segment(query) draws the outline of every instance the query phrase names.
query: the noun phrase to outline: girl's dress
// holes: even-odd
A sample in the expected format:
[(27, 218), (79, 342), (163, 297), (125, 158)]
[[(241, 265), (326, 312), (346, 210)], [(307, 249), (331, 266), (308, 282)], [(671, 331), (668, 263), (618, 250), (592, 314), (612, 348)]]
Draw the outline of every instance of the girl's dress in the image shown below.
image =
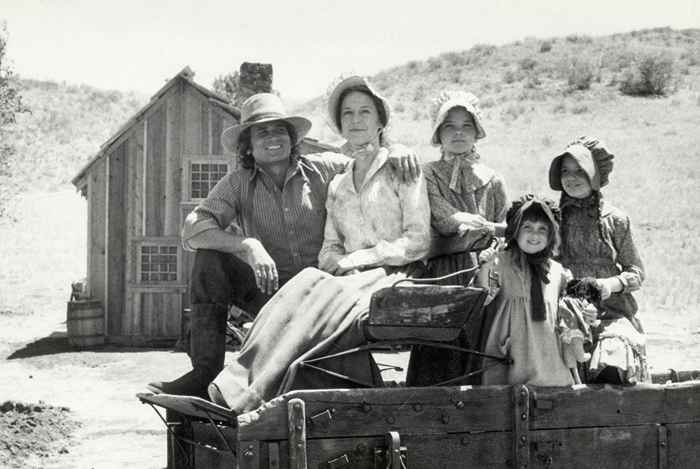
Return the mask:
[(617, 276), (624, 288), (621, 292), (613, 293), (610, 298), (602, 302), (603, 311), (600, 324), (592, 329), (594, 342), (589, 363), (584, 371), (586, 381), (594, 381), (602, 370), (609, 366), (616, 367), (622, 371), (624, 382), (631, 383), (649, 381), (649, 375), (646, 361), (645, 338), (642, 326), (636, 315), (639, 306), (631, 293), (639, 288), (644, 278), (643, 265), (633, 240), (629, 218), (625, 213), (606, 202), (593, 197), (586, 199), (573, 199), (565, 196), (561, 205), (562, 214), (561, 233), (562, 237), (561, 262), (577, 278), (589, 277), (602, 278)]
[[(508, 203), (504, 181), (495, 171), (478, 161), (478, 155), (474, 153), (459, 161), (444, 158), (424, 165), (424, 169), (431, 209), (431, 223), (434, 230), (440, 235), (449, 237), (456, 234), (460, 223), (454, 218), (457, 211), (480, 215), (490, 222), (501, 222), (505, 220)], [(424, 346), (413, 346), (407, 376), (407, 385), (431, 385), (461, 376), (471, 370), (474, 357), (455, 351)], [(477, 265), (475, 253), (462, 252), (453, 254), (437, 256), (429, 260), (427, 277), (440, 277), (460, 270), (472, 268)], [(475, 315), (458, 339), (452, 344), (465, 348), (477, 348), (482, 325), (482, 315)], [(448, 279), (440, 283), (468, 285), (475, 273), (471, 273)]]
[(510, 249), (498, 254), (495, 268), (500, 288), (488, 309), (493, 315), (493, 321), (485, 343), (484, 353), (500, 356), (510, 356), (514, 362), (510, 365), (504, 365), (494, 359), (485, 359), (483, 365), (487, 368), (482, 377), (482, 384), (530, 384), (544, 386), (566, 386), (574, 383), (571, 373), (562, 360), (559, 341), (555, 331), (559, 297), (569, 278), (568, 272), (556, 261), (549, 260), (549, 284), (541, 283), (546, 314), (544, 321), (536, 321), (532, 319), (530, 291), (531, 275), (524, 259), (519, 260)]

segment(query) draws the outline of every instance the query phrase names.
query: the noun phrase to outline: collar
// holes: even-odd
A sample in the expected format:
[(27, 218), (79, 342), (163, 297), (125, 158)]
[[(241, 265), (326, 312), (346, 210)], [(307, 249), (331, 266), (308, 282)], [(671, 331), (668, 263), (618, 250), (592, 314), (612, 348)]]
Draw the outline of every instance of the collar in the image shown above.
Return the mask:
[[(388, 162), (389, 150), (384, 147), (380, 147), (380, 148), (365, 176), (365, 177), (356, 192), (360, 192), (376, 173)], [(355, 190), (353, 179), (353, 173), (355, 161), (353, 158), (348, 165), (344, 173), (348, 180), (351, 187)]]
[(475, 151), (476, 158), (462, 159), (457, 158), (447, 159), (443, 159), (434, 163), (436, 171), (434, 171), (435, 175), (451, 188), (451, 190), (458, 193), (465, 192), (472, 192), (486, 185), (494, 178), (496, 174), (494, 170), (478, 161), (479, 157)]

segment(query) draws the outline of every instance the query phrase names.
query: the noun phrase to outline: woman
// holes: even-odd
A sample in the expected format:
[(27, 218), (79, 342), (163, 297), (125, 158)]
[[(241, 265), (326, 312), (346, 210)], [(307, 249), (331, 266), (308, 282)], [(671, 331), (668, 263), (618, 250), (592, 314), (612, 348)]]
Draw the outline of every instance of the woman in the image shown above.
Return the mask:
[[(403, 278), (427, 252), (429, 244), (429, 206), (424, 180), (420, 178), (409, 183), (399, 180), (387, 164), (387, 151), (381, 144), (390, 119), (390, 107), (363, 77), (354, 76), (344, 80), (336, 86), (329, 98), (329, 114), (336, 130), (348, 141), (344, 149), (355, 157), (346, 172), (334, 178), (329, 187), (326, 205), (328, 214), (323, 245), (319, 254), (319, 269), (306, 268), (279, 290), (263, 308), (256, 319), (236, 361), (223, 370), (209, 388), (211, 399), (238, 412), (247, 411), (292, 388), (347, 386), (347, 382), (300, 367), (301, 362), (310, 358), (359, 345), (366, 341), (363, 331), (367, 317), (369, 300), (372, 292)], [(374, 383), (381, 382), (376, 367), (369, 353), (358, 353), (324, 363), (324, 368)]]
[[(490, 235), (503, 236), (508, 202), (503, 178), (482, 162), (474, 144), (486, 136), (477, 99), (473, 94), (459, 91), (441, 93), (436, 100), (431, 143), (440, 147), (441, 159), (424, 165), (424, 170), (431, 208), (431, 220), (433, 228), (442, 236), (463, 236), (475, 241)], [(411, 385), (430, 385), (464, 375), (469, 369), (468, 356), (459, 352), (420, 346), (413, 348), (407, 381)], [(438, 277), (477, 265), (474, 252), (459, 252), (431, 258), (428, 265), (428, 276)], [(480, 318), (476, 318), (455, 345), (467, 348), (476, 348), (481, 327)], [(448, 279), (448, 283), (468, 284), (474, 273)]]

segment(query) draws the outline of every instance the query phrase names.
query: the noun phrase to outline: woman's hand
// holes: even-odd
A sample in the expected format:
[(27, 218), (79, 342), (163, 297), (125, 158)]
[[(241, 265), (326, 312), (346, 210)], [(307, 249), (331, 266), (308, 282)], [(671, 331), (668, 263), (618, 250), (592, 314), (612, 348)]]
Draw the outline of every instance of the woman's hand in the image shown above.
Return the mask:
[(341, 258), (327, 269), (324, 270), (333, 275), (338, 276), (352, 275), (353, 274), (359, 272), (359, 270), (351, 260), (346, 256)]
[(254, 273), (258, 289), (267, 294), (272, 296), (279, 287), (279, 279), (276, 264), (262, 244), (257, 239), (249, 238), (242, 242), (245, 252), (245, 260), (251, 267)]
[(394, 144), (389, 147), (388, 160), (390, 164), (404, 182), (411, 182), (417, 180), (420, 174), (420, 164), (417, 155), (412, 149), (400, 144)]

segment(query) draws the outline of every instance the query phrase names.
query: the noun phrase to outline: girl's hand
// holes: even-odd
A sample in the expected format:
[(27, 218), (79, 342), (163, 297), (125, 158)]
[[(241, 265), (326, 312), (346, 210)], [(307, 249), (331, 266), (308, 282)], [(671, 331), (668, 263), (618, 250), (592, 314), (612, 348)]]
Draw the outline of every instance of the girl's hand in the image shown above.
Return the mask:
[(492, 224), (482, 216), (477, 214), (473, 214), (465, 212), (459, 212), (453, 215), (460, 224), (458, 228), (458, 231), (462, 236), (466, 231), (471, 230), (482, 229), (490, 227)]
[(245, 260), (251, 267), (253, 271), (258, 289), (264, 293), (271, 295), (279, 288), (279, 279), (275, 261), (271, 257), (260, 241), (253, 238), (245, 239), (242, 244), (245, 248)]
[(598, 316), (598, 310), (596, 306), (592, 304), (588, 304), (583, 310), (582, 313), (583, 319), (588, 325), (595, 326), (599, 323)]

